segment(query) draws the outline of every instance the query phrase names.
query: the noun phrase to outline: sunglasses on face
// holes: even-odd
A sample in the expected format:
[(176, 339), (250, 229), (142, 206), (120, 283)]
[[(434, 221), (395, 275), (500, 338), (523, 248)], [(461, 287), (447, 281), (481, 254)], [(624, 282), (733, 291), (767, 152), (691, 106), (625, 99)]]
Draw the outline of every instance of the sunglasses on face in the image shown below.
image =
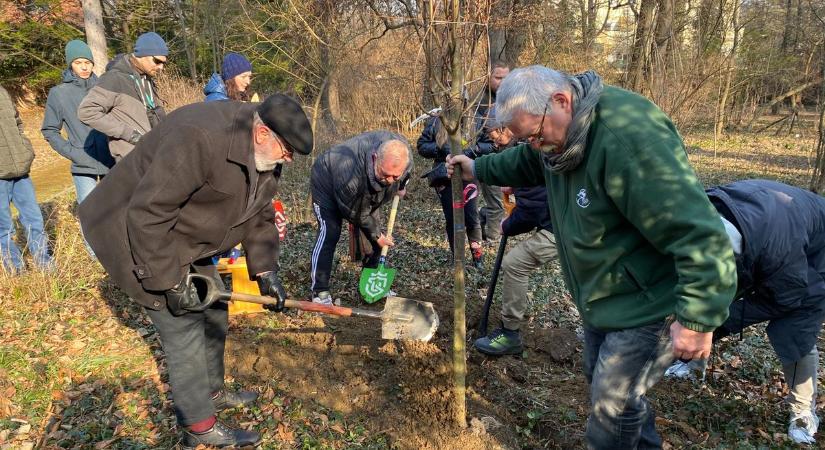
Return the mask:
[(165, 60), (161, 60), (153, 56), (152, 59), (155, 65), (164, 65), (168, 62)]

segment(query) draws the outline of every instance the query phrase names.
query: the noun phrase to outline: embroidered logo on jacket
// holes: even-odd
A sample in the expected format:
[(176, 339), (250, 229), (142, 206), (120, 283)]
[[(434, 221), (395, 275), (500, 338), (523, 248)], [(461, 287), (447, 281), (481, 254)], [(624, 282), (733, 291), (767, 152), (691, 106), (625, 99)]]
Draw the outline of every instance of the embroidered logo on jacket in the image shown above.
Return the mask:
[(587, 193), (586, 189), (582, 188), (583, 189), (580, 189), (577, 195), (576, 203), (582, 208), (586, 208), (590, 205), (590, 201), (587, 197)]

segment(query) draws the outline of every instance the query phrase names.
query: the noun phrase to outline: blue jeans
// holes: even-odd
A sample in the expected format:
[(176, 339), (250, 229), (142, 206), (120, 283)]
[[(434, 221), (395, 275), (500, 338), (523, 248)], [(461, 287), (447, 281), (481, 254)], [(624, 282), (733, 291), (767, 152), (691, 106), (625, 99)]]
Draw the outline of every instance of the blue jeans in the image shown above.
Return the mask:
[(91, 192), (96, 186), (99, 180), (102, 179), (102, 176), (88, 175), (82, 175), (72, 174), (73, 181), (76, 189), (76, 195), (77, 203), (80, 204)]
[(641, 449), (662, 448), (662, 442), (655, 429), (655, 415), (644, 395), (662, 376), (673, 360), (669, 330), (670, 321), (662, 321), (642, 327), (607, 332), (585, 327), (584, 370), (591, 389), (591, 413), (587, 421), (585, 437), (589, 449)]
[[(88, 175), (81, 175), (73, 174), (72, 176), (76, 191), (76, 197), (78, 205), (88, 196), (102, 178), (102, 176)], [(87, 252), (94, 258), (96, 258), (95, 254), (93, 250), (86, 241), (84, 236), (84, 242)], [(81, 232), (82, 234), (82, 227)]]
[(20, 178), (0, 180), (0, 233), (0, 252), (2, 252), (2, 263), (5, 269), (17, 271), (23, 270), (25, 266), (19, 249), (14, 241), (15, 235), (14, 224), (11, 212), (10, 204), (13, 203), (19, 212), (19, 219), (26, 232), (28, 249), (32, 256), (35, 264), (41, 268), (48, 268), (51, 261), (47, 240), (44, 230), (44, 223), (42, 214), (36, 199), (33, 185), (28, 175)]

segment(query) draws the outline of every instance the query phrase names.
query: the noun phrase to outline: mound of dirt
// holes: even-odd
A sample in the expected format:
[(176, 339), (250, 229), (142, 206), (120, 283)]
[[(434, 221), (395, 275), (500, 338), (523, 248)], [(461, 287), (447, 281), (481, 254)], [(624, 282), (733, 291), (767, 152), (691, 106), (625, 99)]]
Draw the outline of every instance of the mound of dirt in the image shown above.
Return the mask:
[[(480, 431), (479, 427), (461, 428), (454, 424), (451, 358), (443, 324), (434, 342), (386, 341), (380, 339), (380, 322), (367, 319), (340, 319), (310, 314), (284, 315), (283, 327), (272, 329), (255, 328), (255, 317), (240, 318), (244, 323), (231, 333), (227, 346), (227, 367), (237, 381), (278, 380), (292, 396), (316, 402), (349, 416), (357, 416), (366, 423), (369, 429), (385, 433), (391, 440), (394, 448), (409, 449), (470, 448), (475, 449), (512, 448), (515, 437), (506, 435), (514, 430), (500, 427), (495, 435)], [(439, 310), (441, 318), (451, 314)]]

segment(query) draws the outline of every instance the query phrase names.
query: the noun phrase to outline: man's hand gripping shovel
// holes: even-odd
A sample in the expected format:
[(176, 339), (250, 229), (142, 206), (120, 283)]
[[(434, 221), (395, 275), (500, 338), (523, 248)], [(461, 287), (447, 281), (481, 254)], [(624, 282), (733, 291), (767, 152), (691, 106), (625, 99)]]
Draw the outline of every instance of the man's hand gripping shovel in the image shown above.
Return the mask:
[[(367, 303), (373, 303), (382, 298), (387, 296), (395, 276), (396, 270), (385, 267), (386, 257), (390, 246), (383, 246), (378, 265), (376, 269), (368, 268), (363, 269), (361, 275), (359, 283), (359, 289), (362, 296)], [(397, 193), (393, 199), (388, 223), (387, 236), (391, 239), (400, 197)]]
[[(393, 339), (429, 341), (434, 335), (439, 325), (439, 319), (432, 303), (397, 297), (389, 297), (383, 310), (379, 311), (320, 304), (290, 299), (284, 301), (283, 307), (344, 317), (363, 317), (382, 320), (382, 339)], [(266, 305), (275, 305), (279, 301), (272, 297), (226, 291), (216, 278), (199, 274), (189, 273), (185, 281), (188, 286), (194, 286), (197, 291), (197, 304), (185, 308), (190, 311), (202, 311), (219, 301), (241, 301)]]

